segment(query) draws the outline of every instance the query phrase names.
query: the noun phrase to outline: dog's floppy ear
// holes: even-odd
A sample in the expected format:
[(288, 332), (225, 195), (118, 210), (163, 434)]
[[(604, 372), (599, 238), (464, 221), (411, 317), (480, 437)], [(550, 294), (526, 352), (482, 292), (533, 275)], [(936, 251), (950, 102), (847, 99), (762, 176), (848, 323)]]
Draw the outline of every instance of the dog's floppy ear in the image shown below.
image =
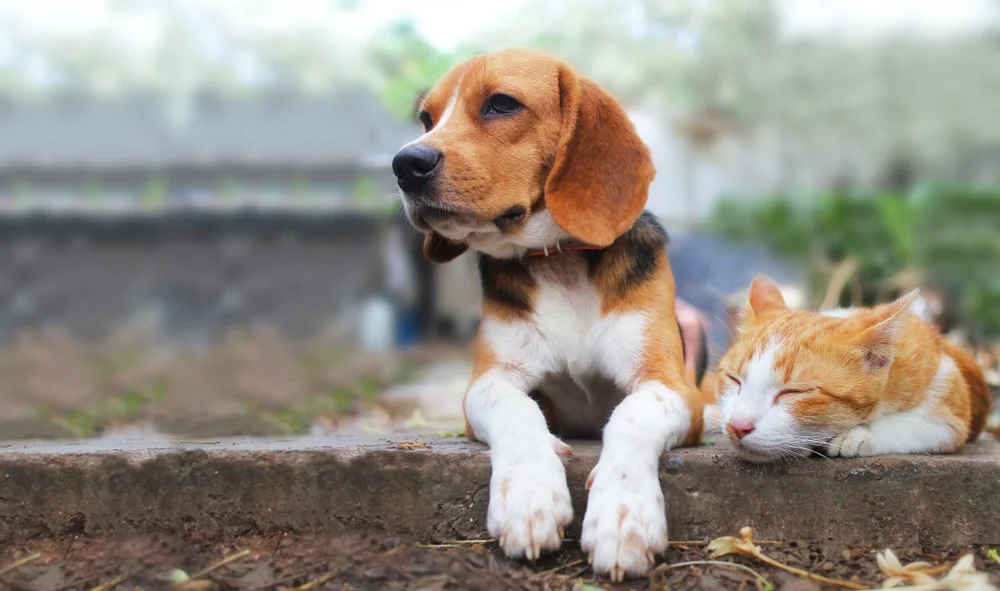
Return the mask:
[(562, 64), (559, 73), (559, 84), (562, 125), (555, 161), (545, 185), (546, 204), (556, 224), (573, 237), (596, 246), (607, 246), (631, 227), (642, 212), (648, 197), (648, 188), (655, 172), (647, 146), (643, 143), (620, 103), (592, 81), (578, 77), (568, 65)]
[(467, 245), (453, 242), (448, 240), (436, 232), (431, 232), (425, 235), (423, 246), (423, 253), (425, 257), (432, 262), (440, 264), (448, 262), (456, 258), (462, 254), (468, 249)]

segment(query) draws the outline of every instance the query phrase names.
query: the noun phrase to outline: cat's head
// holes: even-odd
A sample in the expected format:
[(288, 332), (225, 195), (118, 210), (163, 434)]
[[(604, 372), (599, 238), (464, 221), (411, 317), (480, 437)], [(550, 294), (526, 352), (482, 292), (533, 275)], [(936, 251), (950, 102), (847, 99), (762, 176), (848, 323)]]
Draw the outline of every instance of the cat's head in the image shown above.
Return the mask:
[(880, 398), (907, 315), (907, 308), (918, 293), (912, 292), (891, 303), (870, 309), (842, 310), (819, 313), (789, 309), (775, 283), (760, 275), (751, 283), (748, 303), (733, 343), (719, 363), (717, 392), (720, 400), (722, 428), (744, 460), (765, 462), (787, 457), (806, 456), (837, 434), (861, 423), (868, 417)]

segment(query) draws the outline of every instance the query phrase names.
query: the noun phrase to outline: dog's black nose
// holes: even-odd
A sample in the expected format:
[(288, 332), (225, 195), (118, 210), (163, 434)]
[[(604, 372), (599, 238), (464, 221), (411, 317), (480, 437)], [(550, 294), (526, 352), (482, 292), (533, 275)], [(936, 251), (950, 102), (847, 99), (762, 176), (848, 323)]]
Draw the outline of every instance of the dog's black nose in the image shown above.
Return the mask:
[(408, 192), (416, 192), (424, 189), (441, 161), (442, 155), (438, 150), (421, 144), (416, 144), (404, 148), (395, 155), (392, 162), (392, 168), (400, 188)]

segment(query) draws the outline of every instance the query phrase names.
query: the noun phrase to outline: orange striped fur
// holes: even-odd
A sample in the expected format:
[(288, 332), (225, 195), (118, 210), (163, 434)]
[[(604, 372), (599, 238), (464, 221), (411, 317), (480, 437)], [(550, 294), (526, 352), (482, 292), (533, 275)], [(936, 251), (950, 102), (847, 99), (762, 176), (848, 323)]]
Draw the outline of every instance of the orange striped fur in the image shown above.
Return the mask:
[(969, 354), (954, 346), (907, 309), (917, 292), (913, 292), (891, 303), (872, 308), (815, 312), (788, 309), (776, 285), (764, 277), (757, 277), (751, 285), (748, 306), (734, 343), (718, 364), (717, 383), (724, 430), (741, 453), (749, 460), (762, 461), (808, 453), (811, 448), (827, 455), (858, 456), (891, 453), (953, 453), (980, 434), (990, 407), (990, 397), (983, 373)]

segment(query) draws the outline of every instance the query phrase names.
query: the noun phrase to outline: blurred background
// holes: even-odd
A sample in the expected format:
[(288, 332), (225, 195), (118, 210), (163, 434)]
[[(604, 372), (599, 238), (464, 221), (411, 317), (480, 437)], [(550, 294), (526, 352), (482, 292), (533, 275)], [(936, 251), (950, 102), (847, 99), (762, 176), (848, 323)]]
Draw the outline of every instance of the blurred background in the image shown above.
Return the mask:
[(404, 222), (389, 164), (396, 149), (421, 133), (412, 115), (416, 96), (456, 62), (483, 51), (524, 45), (555, 52), (619, 96), (653, 153), (658, 171), (648, 206), (672, 233), (669, 251), (681, 297), (702, 312), (713, 361), (728, 344), (732, 317), (752, 276), (763, 271), (780, 282), (790, 302), (802, 307), (872, 304), (921, 286), (927, 318), (975, 352), (996, 386), (1000, 323), (1000, 0), (512, 0), (487, 5), (458, 0), (34, 0), (0, 3), (0, 438), (99, 436), (131, 430), (199, 436), (461, 428), (460, 400), (471, 371), (467, 346), (479, 318), (479, 290), (473, 255), (436, 267), (420, 258), (421, 239)]

